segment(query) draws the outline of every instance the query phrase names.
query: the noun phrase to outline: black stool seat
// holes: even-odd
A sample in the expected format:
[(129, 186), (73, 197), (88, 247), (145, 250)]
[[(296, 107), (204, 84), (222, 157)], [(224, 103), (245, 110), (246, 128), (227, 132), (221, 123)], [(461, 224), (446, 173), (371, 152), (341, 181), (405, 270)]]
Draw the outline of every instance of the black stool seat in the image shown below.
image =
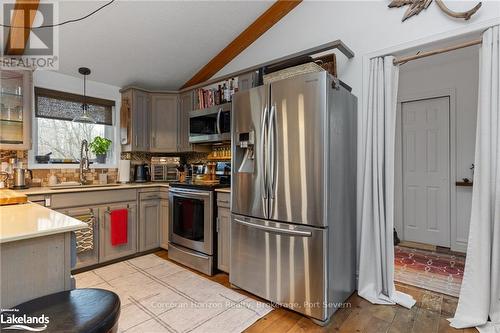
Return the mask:
[(44, 332), (80, 332), (97, 333), (115, 331), (120, 313), (120, 301), (118, 296), (113, 292), (101, 289), (87, 288), (85, 289), (76, 289), (69, 291), (65, 291), (41, 297), (21, 304), (13, 308), (20, 310), (14, 314), (16, 317), (25, 314), (28, 316), (37, 316), (44, 315), (50, 319), (47, 328)]

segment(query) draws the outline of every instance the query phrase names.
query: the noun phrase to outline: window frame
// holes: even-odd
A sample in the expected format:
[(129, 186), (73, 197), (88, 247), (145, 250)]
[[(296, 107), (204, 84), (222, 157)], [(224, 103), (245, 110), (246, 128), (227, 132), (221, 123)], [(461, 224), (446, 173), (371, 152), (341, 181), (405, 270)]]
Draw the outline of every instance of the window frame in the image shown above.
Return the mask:
[[(36, 112), (35, 114), (36, 100), (35, 93), (33, 90), (33, 105), (31, 115), (32, 138), (31, 147), (28, 152), (28, 167), (31, 169), (79, 169), (79, 163), (59, 163), (55, 164), (47, 163), (38, 163), (35, 159), (35, 150), (38, 144), (38, 130)], [(107, 125), (105, 129), (106, 134), (110, 135), (105, 137), (112, 138), (113, 142), (111, 149), (112, 153), (112, 158), (108, 157), (105, 164), (90, 164), (90, 169), (101, 169), (118, 168), (118, 160), (121, 153), (121, 146), (118, 139), (119, 130), (117, 128), (119, 121), (117, 117), (117, 108), (116, 103), (111, 107), (112, 121), (112, 125)], [(76, 94), (68, 93), (60, 90), (61, 95), (68, 94), (77, 96)], [(102, 100), (98, 98), (88, 97), (88, 99), (97, 100)], [(50, 90), (43, 88), (39, 87), (41, 89)]]

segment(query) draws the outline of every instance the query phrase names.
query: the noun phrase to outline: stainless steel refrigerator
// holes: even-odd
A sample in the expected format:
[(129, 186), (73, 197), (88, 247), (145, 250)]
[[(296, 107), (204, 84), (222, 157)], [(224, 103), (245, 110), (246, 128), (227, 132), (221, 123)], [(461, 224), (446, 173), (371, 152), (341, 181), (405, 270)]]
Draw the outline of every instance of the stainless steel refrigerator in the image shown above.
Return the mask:
[(230, 280), (232, 284), (270, 301), (275, 302), (311, 317), (317, 323), (324, 324), (355, 289), (356, 235), (355, 203), (356, 159), (356, 124), (357, 98), (325, 72), (302, 75), (236, 93), (233, 100), (232, 127), (231, 254), (230, 263)]

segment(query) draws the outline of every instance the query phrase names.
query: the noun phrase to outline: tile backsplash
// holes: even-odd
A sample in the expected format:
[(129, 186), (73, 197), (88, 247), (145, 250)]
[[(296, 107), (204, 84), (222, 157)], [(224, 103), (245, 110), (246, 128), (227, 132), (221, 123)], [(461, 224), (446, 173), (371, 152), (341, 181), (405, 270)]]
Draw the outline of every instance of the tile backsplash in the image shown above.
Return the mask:
[[(79, 181), (79, 169), (71, 168), (59, 168), (55, 169), (36, 169), (32, 170), (33, 174), (33, 179), (30, 186), (36, 187), (37, 186), (48, 186), (48, 180), (51, 174), (54, 173), (58, 179), (59, 182), (72, 181)], [(112, 183), (116, 182), (118, 169), (114, 168), (107, 169), (91, 169), (91, 172), (86, 174), (86, 179), (93, 184), (99, 184), (99, 173), (108, 173), (108, 183)], [(27, 151), (0, 150), (0, 162), (7, 162), (11, 158), (17, 158), (22, 162), (24, 167), (29, 167), (28, 164)]]
[[(134, 153), (121, 153), (121, 159), (130, 159), (132, 164), (145, 163), (149, 163), (152, 156), (177, 156), (181, 157), (181, 163), (185, 164), (198, 163), (203, 163), (207, 161), (208, 153), (193, 152), (173, 154), (133, 152)], [(33, 169), (33, 180), (31, 186), (48, 186), (49, 177), (53, 172), (58, 179), (58, 182), (75, 181), (79, 181), (79, 169), (71, 168), (59, 168), (57, 169)], [(91, 169), (91, 172), (87, 173), (86, 176), (87, 180), (94, 184), (99, 184), (99, 173), (108, 173), (108, 183), (113, 183), (117, 181), (118, 173), (118, 169), (114, 168), (104, 168), (102, 169)], [(17, 158), (22, 162), (25, 167), (29, 167), (27, 161), (28, 163), (27, 151), (4, 150), (0, 150), (0, 162), (8, 162), (9, 158)]]
[[(31, 186), (49, 186), (49, 178), (53, 172), (58, 179), (58, 182), (79, 181), (79, 169), (64, 169), (33, 169), (33, 180)], [(115, 183), (117, 179), (118, 170), (115, 168), (110, 168), (108, 169), (104, 168), (102, 169), (91, 169), (91, 171), (85, 174), (87, 181), (92, 184), (99, 184), (99, 174), (104, 173), (108, 173), (108, 183)]]

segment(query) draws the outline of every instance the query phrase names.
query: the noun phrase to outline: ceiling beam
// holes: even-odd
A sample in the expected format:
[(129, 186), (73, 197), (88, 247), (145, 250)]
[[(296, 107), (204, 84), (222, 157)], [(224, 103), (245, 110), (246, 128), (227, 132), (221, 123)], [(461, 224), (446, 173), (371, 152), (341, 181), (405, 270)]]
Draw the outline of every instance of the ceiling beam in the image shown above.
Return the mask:
[(9, 31), (4, 53), (6, 55), (23, 55), (26, 47), (34, 20), (36, 15), (40, 0), (16, 0), (10, 24), (11, 27)]
[(248, 27), (219, 53), (179, 89), (181, 89), (201, 83), (209, 79), (214, 75), (262, 35), (298, 5), (303, 1), (301, 0), (278, 0), (268, 9), (261, 15)]

